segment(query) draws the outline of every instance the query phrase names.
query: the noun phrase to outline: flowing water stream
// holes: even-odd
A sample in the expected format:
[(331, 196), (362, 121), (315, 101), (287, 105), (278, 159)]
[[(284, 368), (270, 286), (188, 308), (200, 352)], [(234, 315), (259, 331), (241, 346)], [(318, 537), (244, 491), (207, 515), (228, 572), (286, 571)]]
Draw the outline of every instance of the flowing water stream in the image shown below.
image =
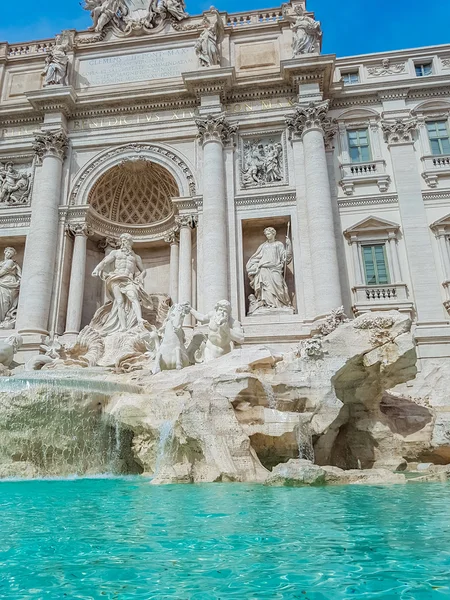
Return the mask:
[(0, 379), (0, 476), (23, 476), (28, 477), (97, 474), (108, 472), (120, 472), (120, 459), (122, 452), (122, 434), (119, 423), (110, 416), (105, 416), (104, 409), (113, 394), (128, 391), (135, 393), (138, 389), (100, 380), (84, 379), (76, 376), (54, 376), (47, 374), (30, 378), (18, 377)]

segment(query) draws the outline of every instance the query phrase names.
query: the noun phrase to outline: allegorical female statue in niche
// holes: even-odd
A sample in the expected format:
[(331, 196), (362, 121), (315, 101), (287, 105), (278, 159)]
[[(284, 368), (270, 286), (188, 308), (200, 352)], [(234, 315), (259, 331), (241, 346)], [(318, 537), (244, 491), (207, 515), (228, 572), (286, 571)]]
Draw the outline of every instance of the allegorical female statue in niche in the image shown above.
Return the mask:
[(251, 257), (247, 263), (246, 268), (250, 281), (250, 285), (254, 292), (250, 297), (249, 315), (266, 312), (292, 312), (292, 304), (285, 278), (287, 265), (292, 262), (292, 245), (288, 234), (286, 238), (286, 246), (281, 242), (276, 240), (277, 231), (272, 227), (268, 227), (264, 231), (267, 241), (260, 245), (258, 249)]
[(11, 247), (7, 247), (4, 252), (4, 260), (0, 264), (0, 329), (12, 329), (15, 324), (19, 293), (22, 273), (19, 264), (13, 259), (16, 254), (16, 250)]

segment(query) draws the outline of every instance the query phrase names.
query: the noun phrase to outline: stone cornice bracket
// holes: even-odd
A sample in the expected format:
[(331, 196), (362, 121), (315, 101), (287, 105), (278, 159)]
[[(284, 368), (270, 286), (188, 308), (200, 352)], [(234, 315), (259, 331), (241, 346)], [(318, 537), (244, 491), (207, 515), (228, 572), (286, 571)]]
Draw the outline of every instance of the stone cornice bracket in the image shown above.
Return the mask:
[(336, 121), (327, 116), (330, 102), (327, 100), (319, 102), (310, 102), (307, 106), (297, 105), (293, 115), (286, 115), (285, 118), (291, 140), (295, 135), (301, 137), (308, 131), (313, 129), (320, 130), (324, 136), (325, 141), (329, 146), (335, 134), (338, 126)]
[(176, 228), (169, 232), (164, 236), (164, 242), (171, 245), (174, 244), (178, 244), (179, 242), (179, 228)]
[(208, 142), (212, 141), (216, 141), (220, 142), (224, 145), (231, 141), (239, 126), (230, 124), (227, 119), (225, 113), (222, 113), (217, 115), (208, 115), (205, 117), (196, 118), (195, 121), (199, 131), (198, 137), (203, 145)]
[(198, 99), (204, 96), (219, 95), (222, 101), (225, 101), (227, 95), (232, 89), (236, 79), (236, 76), (234, 67), (225, 68), (215, 67), (211, 67), (206, 70), (204, 70), (182, 74), (184, 84), (187, 91)]
[(27, 99), (35, 111), (42, 113), (60, 113), (68, 118), (74, 113), (76, 105), (77, 96), (72, 86), (63, 86), (56, 85), (46, 87), (40, 90), (25, 93)]
[(69, 235), (74, 237), (79, 236), (89, 237), (93, 235), (93, 229), (88, 225), (84, 223), (68, 223), (66, 226), (66, 233)]
[(175, 221), (179, 228), (185, 228), (187, 227), (193, 229), (197, 226), (198, 221), (198, 217), (195, 215), (179, 215), (175, 217)]
[(69, 140), (63, 128), (55, 131), (35, 132), (35, 141), (33, 145), (33, 149), (36, 155), (39, 164), (41, 164), (44, 157), (48, 156), (52, 156), (61, 160), (62, 162), (65, 159), (69, 145)]
[(401, 119), (403, 118), (399, 118), (393, 121), (383, 120), (381, 124), (385, 140), (390, 145), (401, 145), (414, 143), (414, 138), (418, 125), (417, 119), (411, 118)]

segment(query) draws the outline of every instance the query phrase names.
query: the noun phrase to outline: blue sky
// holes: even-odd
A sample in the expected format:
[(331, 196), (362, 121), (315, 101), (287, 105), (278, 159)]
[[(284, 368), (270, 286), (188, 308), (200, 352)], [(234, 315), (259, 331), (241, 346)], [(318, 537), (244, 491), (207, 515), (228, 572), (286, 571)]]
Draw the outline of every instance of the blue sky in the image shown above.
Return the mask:
[[(322, 21), (324, 33), (323, 53), (335, 53), (339, 56), (343, 56), (440, 44), (450, 43), (450, 0), (397, 0), (309, 0), (307, 6), (316, 13), (316, 18)], [(90, 15), (80, 7), (79, 0), (0, 0), (2, 4), (0, 26), (0, 41), (21, 42), (52, 37), (62, 29), (84, 29), (90, 25)], [(272, 0), (213, 0), (218, 9), (233, 12), (273, 7), (282, 4)], [(192, 14), (197, 14), (210, 7), (212, 0), (187, 0), (187, 10)]]

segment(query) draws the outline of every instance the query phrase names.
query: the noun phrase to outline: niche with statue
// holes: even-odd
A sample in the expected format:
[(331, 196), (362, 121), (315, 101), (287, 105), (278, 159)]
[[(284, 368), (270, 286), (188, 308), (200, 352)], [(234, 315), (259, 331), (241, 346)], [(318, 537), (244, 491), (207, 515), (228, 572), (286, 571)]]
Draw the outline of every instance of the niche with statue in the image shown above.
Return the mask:
[(293, 314), (295, 310), (295, 290), (293, 266), (293, 254), (291, 224), (289, 217), (275, 217), (244, 221), (242, 225), (243, 241), (243, 257), (246, 305), (246, 316), (252, 316), (283, 314)]

